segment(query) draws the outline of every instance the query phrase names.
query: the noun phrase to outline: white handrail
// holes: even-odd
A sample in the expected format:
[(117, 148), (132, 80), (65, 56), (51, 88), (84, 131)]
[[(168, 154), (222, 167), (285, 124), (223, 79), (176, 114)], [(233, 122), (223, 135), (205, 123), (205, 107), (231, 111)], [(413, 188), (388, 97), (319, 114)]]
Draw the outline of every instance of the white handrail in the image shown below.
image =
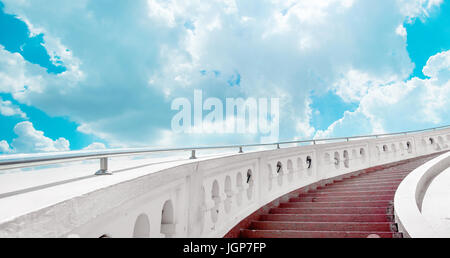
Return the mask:
[(126, 156), (132, 156), (156, 153), (184, 151), (191, 151), (191, 159), (196, 159), (196, 151), (203, 150), (238, 149), (239, 153), (243, 153), (243, 147), (252, 147), (275, 146), (279, 149), (280, 145), (308, 143), (315, 144), (319, 142), (338, 141), (345, 141), (368, 138), (377, 138), (387, 136), (392, 136), (405, 135), (429, 131), (434, 131), (440, 129), (450, 128), (450, 125), (443, 126), (418, 130), (384, 134), (365, 135), (359, 136), (343, 137), (323, 139), (318, 139), (291, 141), (285, 141), (272, 143), (233, 145), (211, 146), (188, 147), (170, 148), (137, 148), (121, 149), (99, 150), (77, 151), (30, 154), (8, 155), (0, 156), (0, 170), (4, 170), (31, 167), (37, 166), (70, 162), (97, 159), (100, 161), (100, 169), (94, 174), (99, 175), (107, 175), (111, 174), (108, 170), (108, 158)]

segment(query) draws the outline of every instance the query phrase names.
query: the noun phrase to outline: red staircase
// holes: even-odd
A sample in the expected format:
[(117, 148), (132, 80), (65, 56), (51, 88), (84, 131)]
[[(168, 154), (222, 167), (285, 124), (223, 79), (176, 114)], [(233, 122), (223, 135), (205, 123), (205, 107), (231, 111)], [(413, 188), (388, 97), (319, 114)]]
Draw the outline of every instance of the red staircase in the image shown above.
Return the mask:
[(397, 188), (404, 177), (417, 167), (434, 157), (434, 155), (419, 158), (391, 167), (370, 172), (349, 178), (334, 182), (323, 187), (298, 195), (298, 197), (290, 198), (288, 202), (281, 203), (278, 207), (270, 209), (269, 213), (261, 215), (259, 219), (251, 222), (249, 228), (241, 230), (240, 236), (244, 238), (340, 238), (348, 237), (353, 238), (379, 237), (384, 238), (397, 238), (403, 236), (397, 232), (397, 226), (394, 221), (393, 199)]

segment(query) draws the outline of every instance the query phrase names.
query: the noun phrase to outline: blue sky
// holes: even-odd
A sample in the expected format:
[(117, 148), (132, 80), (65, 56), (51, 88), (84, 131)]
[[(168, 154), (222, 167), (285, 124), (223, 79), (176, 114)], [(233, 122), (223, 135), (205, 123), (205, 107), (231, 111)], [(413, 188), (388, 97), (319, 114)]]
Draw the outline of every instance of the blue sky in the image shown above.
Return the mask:
[(440, 8), (434, 9), (429, 17), (423, 20), (417, 19), (412, 23), (405, 23), (405, 27), (408, 33), (407, 48), (409, 54), (412, 60), (416, 65), (414, 71), (411, 75), (412, 76), (423, 78), (422, 69), (425, 65), (429, 57), (437, 53), (450, 49), (450, 4), (448, 1), (444, 1), (440, 6)]
[[(157, 0), (118, 1), (113, 5), (100, 1), (81, 0), (75, 3), (67, 1), (43, 2), (2, 0), (0, 6), (0, 153), (11, 153), (72, 150), (111, 147), (205, 145), (259, 141), (261, 135), (215, 134), (173, 134), (169, 123), (174, 113), (169, 104), (177, 96), (192, 99), (193, 89), (202, 89), (206, 97), (216, 97), (222, 100), (228, 97), (277, 97), (281, 100), (279, 140), (332, 137), (416, 129), (450, 124), (447, 107), (450, 91), (449, 79), (450, 59), (450, 5), (448, 1), (396, 0), (394, 5), (391, 1), (326, 0), (320, 1), (228, 1), (216, 0), (208, 2), (161, 1)], [(442, 99), (434, 102), (423, 96), (435, 96)]]

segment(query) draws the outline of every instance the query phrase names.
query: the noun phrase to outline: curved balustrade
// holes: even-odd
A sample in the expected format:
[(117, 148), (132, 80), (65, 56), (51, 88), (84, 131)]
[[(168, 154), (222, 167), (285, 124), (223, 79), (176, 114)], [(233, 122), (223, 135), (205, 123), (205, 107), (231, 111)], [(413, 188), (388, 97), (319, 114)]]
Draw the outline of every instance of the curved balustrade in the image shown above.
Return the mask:
[[(450, 141), (450, 129), (365, 139), (350, 140), (343, 142), (326, 143), (238, 154), (222, 157), (200, 160), (193, 160), (174, 166), (161, 169), (154, 173), (145, 173), (147, 168), (137, 168), (144, 173), (134, 178), (129, 178), (102, 186), (103, 181), (111, 182), (116, 178), (129, 172), (105, 177), (84, 178), (83, 184), (97, 184), (97, 190), (81, 194), (74, 194), (73, 198), (24, 214), (18, 214), (5, 221), (0, 221), (0, 237), (28, 236), (113, 237), (222, 237), (238, 223), (260, 208), (278, 198), (300, 188), (308, 186), (317, 186), (318, 182), (325, 184), (327, 180), (368, 168), (438, 152), (449, 149)], [(68, 183), (65, 189), (70, 192), (70, 184), (76, 183)]]
[[(430, 184), (433, 180), (437, 176), (446, 169), (450, 167), (450, 152), (447, 152), (417, 168), (406, 177), (399, 186), (395, 194), (394, 203), (396, 217), (396, 221), (399, 226), (399, 231), (403, 233), (405, 237), (419, 238), (442, 237), (450, 237), (450, 232), (442, 230), (439, 225), (435, 224), (424, 217), (422, 213), (422, 208), (424, 197)], [(438, 146), (433, 146), (434, 142), (433, 138), (423, 138), (421, 142), (425, 150), (448, 149), (449, 141), (443, 141), (444, 137), (438, 136)]]

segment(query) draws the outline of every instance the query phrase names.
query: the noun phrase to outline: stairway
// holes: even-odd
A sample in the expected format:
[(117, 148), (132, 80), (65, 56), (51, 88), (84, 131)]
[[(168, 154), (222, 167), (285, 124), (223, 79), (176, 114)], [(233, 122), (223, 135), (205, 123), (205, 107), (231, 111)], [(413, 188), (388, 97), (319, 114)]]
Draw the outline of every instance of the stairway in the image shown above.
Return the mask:
[(398, 238), (403, 236), (397, 232), (397, 226), (394, 221), (393, 199), (397, 188), (401, 181), (413, 170), (435, 156), (430, 156), (417, 158), (408, 162), (387, 168), (365, 173), (360, 175), (334, 182), (323, 187), (301, 194), (294, 198), (290, 198), (288, 202), (281, 203), (278, 207), (270, 209), (269, 213), (261, 215), (258, 220), (252, 221), (248, 229), (241, 229), (240, 236), (244, 238), (365, 238)]

